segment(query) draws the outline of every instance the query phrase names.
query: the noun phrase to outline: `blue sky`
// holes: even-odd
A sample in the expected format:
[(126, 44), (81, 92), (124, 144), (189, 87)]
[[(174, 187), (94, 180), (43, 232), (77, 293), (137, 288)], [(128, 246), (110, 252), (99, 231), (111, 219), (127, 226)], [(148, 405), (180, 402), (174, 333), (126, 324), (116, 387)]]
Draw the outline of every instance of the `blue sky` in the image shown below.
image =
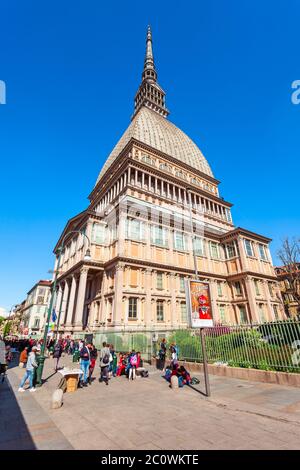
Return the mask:
[(283, 237), (300, 235), (299, 206), (299, 141), (300, 107), (291, 103), (291, 83), (300, 78), (299, 39), (300, 3), (296, 1), (192, 1), (112, 2), (55, 0), (35, 1), (10, 0), (1, 4), (0, 57), (0, 79), (5, 81), (7, 88), (7, 105), (0, 105), (1, 208), (0, 245), (0, 307), (8, 309), (25, 298), (27, 292), (37, 280), (49, 277), (48, 270), (53, 268), (52, 250), (67, 220), (88, 206), (87, 197), (108, 154), (128, 124), (133, 108), (133, 98), (139, 84), (143, 65), (146, 27), (152, 24), (155, 59), (160, 83), (167, 93), (167, 105), (171, 112), (170, 118), (197, 143), (208, 160), (217, 179), (221, 180), (220, 191), (224, 198), (234, 203), (233, 216), (235, 224), (274, 238), (271, 248), (274, 257)]

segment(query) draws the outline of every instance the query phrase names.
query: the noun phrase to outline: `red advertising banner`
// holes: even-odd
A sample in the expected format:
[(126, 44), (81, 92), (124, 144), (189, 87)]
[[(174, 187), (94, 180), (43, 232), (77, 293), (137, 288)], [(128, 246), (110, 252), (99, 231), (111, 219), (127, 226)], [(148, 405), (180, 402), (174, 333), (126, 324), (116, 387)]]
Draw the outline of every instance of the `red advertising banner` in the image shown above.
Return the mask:
[(188, 299), (189, 311), (190, 325), (192, 328), (213, 327), (213, 321), (211, 304), (211, 300), (209, 284), (210, 283), (196, 280), (188, 280)]

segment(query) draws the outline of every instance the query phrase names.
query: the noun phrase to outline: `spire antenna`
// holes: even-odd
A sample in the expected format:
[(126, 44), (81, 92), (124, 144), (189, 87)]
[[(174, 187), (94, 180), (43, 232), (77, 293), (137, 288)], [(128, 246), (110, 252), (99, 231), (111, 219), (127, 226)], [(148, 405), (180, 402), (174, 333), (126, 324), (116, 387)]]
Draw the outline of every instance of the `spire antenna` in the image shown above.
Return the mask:
[(152, 33), (150, 25), (148, 25), (146, 39), (146, 48), (143, 72), (142, 75), (142, 82), (135, 96), (135, 108), (132, 120), (142, 106), (146, 106), (161, 115), (167, 117), (169, 113), (165, 104), (165, 93), (157, 82), (157, 74), (154, 61), (152, 39)]

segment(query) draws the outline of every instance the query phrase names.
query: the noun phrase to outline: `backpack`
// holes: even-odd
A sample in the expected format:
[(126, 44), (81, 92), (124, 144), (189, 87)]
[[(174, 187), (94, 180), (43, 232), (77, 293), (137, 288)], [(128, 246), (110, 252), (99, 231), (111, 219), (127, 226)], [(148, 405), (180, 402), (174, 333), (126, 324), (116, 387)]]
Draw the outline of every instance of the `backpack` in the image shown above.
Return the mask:
[(109, 362), (109, 355), (107, 352), (102, 359), (102, 363), (104, 364), (108, 364)]
[(135, 354), (131, 356), (130, 359), (130, 363), (132, 366), (136, 366), (137, 364), (137, 355)]

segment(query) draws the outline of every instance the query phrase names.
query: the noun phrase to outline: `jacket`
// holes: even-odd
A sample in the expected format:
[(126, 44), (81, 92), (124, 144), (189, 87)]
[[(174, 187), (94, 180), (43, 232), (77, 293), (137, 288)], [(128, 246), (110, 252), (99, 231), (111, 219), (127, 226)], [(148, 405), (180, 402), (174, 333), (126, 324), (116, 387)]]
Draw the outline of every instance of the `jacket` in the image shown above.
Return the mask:
[(28, 358), (26, 366), (26, 370), (33, 371), (36, 366), (37, 368), (38, 364), (36, 363), (36, 359), (35, 354), (34, 352), (30, 352)]
[(23, 363), (27, 362), (28, 356), (27, 350), (25, 348), (21, 353), (20, 355), (19, 362)]

